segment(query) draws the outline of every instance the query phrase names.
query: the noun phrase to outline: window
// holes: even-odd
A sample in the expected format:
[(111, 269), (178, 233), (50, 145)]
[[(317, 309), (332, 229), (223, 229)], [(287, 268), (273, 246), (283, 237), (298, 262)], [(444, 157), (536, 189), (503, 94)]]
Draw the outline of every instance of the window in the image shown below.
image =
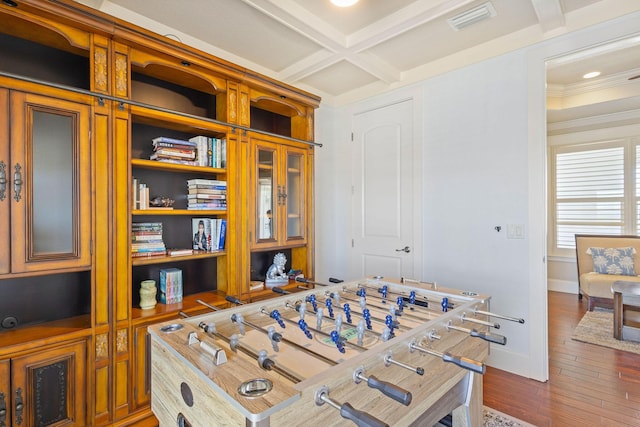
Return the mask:
[(636, 137), (598, 142), (550, 147), (550, 231), (552, 238), (551, 252), (559, 255), (572, 254), (575, 249), (575, 234), (639, 234), (640, 226), (640, 143)]

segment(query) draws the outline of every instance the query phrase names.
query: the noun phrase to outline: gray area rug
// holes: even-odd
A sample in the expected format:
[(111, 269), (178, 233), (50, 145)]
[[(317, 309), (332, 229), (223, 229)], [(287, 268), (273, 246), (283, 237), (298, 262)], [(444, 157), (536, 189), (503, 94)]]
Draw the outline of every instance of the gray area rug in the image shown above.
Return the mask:
[(640, 343), (629, 341), (624, 341), (618, 340), (613, 337), (613, 313), (609, 311), (600, 311), (586, 312), (572, 334), (572, 339), (578, 341), (635, 353), (640, 355)]
[(484, 422), (483, 427), (535, 427), (533, 425), (503, 413), (499, 412), (487, 407), (484, 407), (483, 416)]
[[(483, 427), (535, 427), (534, 425), (527, 423), (523, 421), (487, 407), (485, 406), (483, 409)], [(444, 424), (438, 423), (435, 427), (446, 427)]]

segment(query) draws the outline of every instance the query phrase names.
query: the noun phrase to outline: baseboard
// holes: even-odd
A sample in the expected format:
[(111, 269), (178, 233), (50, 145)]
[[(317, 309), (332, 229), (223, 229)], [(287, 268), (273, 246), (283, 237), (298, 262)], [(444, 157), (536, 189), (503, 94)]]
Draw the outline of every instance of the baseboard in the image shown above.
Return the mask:
[(492, 345), (491, 348), (489, 357), (486, 362), (486, 365), (524, 377), (543, 382), (548, 379), (536, 378), (531, 374), (529, 367), (531, 363), (529, 357), (522, 354), (509, 351), (496, 345)]
[(577, 295), (579, 287), (578, 283), (573, 281), (569, 281), (554, 279), (548, 279), (547, 283), (547, 287), (549, 291), (553, 291), (573, 294)]

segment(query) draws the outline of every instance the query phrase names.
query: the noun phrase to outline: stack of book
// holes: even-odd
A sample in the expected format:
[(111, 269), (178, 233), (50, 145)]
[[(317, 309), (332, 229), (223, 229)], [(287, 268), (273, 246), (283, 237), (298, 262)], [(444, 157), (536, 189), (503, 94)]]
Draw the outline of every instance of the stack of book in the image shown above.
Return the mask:
[(166, 249), (162, 235), (162, 223), (158, 222), (145, 222), (141, 223), (132, 223), (132, 231), (131, 235), (132, 243), (132, 257), (161, 256), (166, 255)]
[(199, 166), (203, 166), (217, 168), (226, 168), (226, 139), (203, 136), (196, 136), (189, 139), (189, 141), (195, 143), (197, 148), (197, 161)]
[(192, 179), (187, 181), (188, 187), (188, 198), (187, 209), (191, 210), (226, 209), (227, 203), (226, 197), (227, 191), (227, 182), (218, 180), (208, 179)]
[(154, 160), (162, 162), (188, 165), (195, 166), (199, 165), (197, 158), (197, 144), (192, 141), (184, 140), (161, 136), (153, 139), (152, 141), (154, 153), (150, 156), (150, 160)]
[(174, 304), (182, 301), (183, 297), (182, 270), (176, 268), (166, 268), (160, 269), (159, 292), (159, 302), (166, 304)]
[(226, 219), (214, 218), (193, 218), (192, 221), (193, 243), (193, 249), (203, 251), (219, 251), (224, 249), (226, 234)]

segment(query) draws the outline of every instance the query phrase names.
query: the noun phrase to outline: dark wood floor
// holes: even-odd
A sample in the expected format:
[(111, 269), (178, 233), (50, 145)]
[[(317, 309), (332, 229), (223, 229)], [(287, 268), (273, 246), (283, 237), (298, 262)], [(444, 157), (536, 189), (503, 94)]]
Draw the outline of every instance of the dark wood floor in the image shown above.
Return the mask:
[(528, 379), (489, 367), (484, 377), (484, 405), (539, 426), (640, 426), (640, 355), (573, 341), (570, 336), (586, 310), (586, 299), (579, 302), (576, 295), (549, 292), (549, 381), (544, 383)]

